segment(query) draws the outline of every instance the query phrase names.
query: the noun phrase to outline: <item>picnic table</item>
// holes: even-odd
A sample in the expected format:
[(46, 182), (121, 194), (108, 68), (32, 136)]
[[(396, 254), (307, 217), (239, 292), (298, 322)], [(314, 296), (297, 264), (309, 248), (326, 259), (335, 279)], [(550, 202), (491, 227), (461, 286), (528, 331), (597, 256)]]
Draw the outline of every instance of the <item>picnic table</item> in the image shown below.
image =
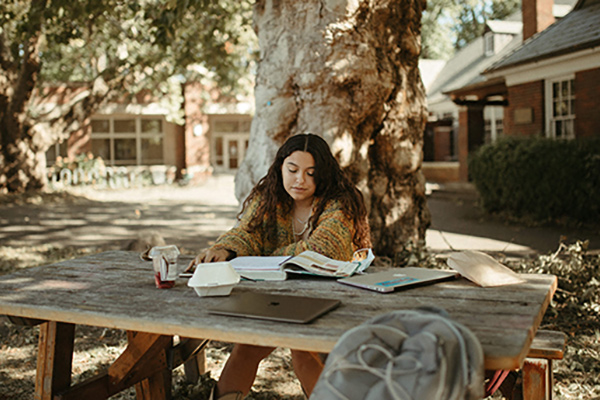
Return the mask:
[[(200, 297), (180, 278), (172, 289), (156, 289), (151, 263), (141, 260), (137, 252), (110, 251), (0, 276), (0, 314), (41, 322), (36, 381), (36, 399), (85, 399), (106, 398), (135, 384), (140, 398), (168, 398), (170, 390), (168, 370), (173, 366), (173, 354), (166, 351), (173, 346), (173, 336), (197, 339), (194, 348), (183, 349), (179, 357), (190, 356), (209, 340), (282, 347), (329, 353), (343, 333), (373, 317), (394, 310), (431, 306), (444, 308), (453, 319), (471, 329), (480, 341), (484, 351), (486, 369), (516, 369), (521, 367), (547, 307), (557, 287), (557, 279), (554, 275), (524, 274), (525, 283), (492, 288), (482, 288), (463, 278), (388, 294), (382, 294), (340, 284), (331, 279), (319, 278), (291, 279), (279, 282), (242, 282), (234, 288), (234, 292), (252, 291), (329, 298), (341, 300), (340, 306), (313, 322), (305, 325), (213, 315), (206, 310), (224, 298)], [(73, 386), (71, 380), (74, 328), (78, 324), (127, 330), (129, 343), (123, 354), (102, 374)]]

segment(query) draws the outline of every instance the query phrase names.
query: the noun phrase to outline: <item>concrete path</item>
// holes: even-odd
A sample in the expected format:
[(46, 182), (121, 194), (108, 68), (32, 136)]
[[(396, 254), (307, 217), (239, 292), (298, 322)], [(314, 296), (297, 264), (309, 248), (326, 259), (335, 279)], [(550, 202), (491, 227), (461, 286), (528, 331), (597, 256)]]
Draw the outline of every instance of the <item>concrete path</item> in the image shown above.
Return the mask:
[(467, 249), (518, 255), (544, 254), (557, 250), (561, 240), (571, 243), (577, 240), (590, 240), (589, 249), (600, 249), (600, 231), (596, 230), (552, 227), (530, 227), (513, 224), (499, 218), (486, 215), (478, 205), (478, 194), (472, 185), (454, 184), (435, 188), (428, 197), (428, 205), (432, 214), (432, 224), (426, 235), (426, 244), (432, 249), (438, 251), (447, 251), (452, 249), (463, 250)]
[[(140, 235), (146, 236), (154, 232), (160, 234), (167, 243), (195, 252), (209, 245), (220, 234), (234, 225), (238, 207), (234, 194), (234, 180), (232, 175), (218, 175), (197, 186), (166, 186), (119, 190), (100, 190), (82, 189), (73, 192), (86, 196), (71, 204), (60, 202), (44, 204), (0, 204), (0, 246), (32, 246), (44, 244), (51, 244), (57, 247), (68, 246), (100, 246), (125, 248)], [(477, 207), (477, 194), (470, 185), (455, 185), (443, 187), (434, 187), (428, 200), (433, 222), (427, 233), (426, 241), (429, 248), (437, 252), (466, 249), (471, 249), (520, 255), (551, 252), (557, 249), (561, 236), (567, 236), (569, 241), (577, 239), (591, 239), (591, 248), (600, 249), (600, 232), (578, 231), (554, 228), (548, 229), (513, 226), (486, 216)]]

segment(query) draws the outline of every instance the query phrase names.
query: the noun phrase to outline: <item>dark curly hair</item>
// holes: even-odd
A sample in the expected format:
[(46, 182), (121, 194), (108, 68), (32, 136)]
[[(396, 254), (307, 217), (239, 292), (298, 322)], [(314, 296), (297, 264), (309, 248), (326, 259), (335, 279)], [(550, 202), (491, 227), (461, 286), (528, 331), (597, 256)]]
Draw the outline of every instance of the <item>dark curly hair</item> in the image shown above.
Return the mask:
[(342, 210), (354, 222), (355, 230), (353, 242), (357, 248), (371, 247), (370, 230), (367, 221), (367, 213), (363, 198), (361, 193), (341, 169), (325, 140), (315, 134), (308, 133), (291, 136), (279, 149), (274, 160), (267, 173), (252, 190), (244, 202), (242, 210), (238, 217), (244, 213), (247, 207), (256, 196), (261, 196), (261, 203), (252, 217), (248, 227), (252, 231), (265, 221), (269, 230), (267, 234), (271, 239), (276, 235), (275, 224), (277, 204), (280, 203), (291, 212), (293, 205), (293, 198), (285, 191), (281, 171), (284, 160), (297, 150), (310, 153), (314, 159), (315, 163), (314, 177), (316, 188), (314, 196), (320, 200), (311, 218), (310, 222), (314, 227), (329, 200), (338, 200), (342, 205)]

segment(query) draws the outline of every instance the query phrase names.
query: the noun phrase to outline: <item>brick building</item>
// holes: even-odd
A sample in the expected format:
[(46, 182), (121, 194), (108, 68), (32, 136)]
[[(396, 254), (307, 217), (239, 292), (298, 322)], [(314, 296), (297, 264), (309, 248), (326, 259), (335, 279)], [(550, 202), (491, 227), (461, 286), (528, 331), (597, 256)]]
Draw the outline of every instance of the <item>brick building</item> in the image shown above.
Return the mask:
[(523, 40), (522, 44), (484, 70), (480, 82), (462, 87), (448, 92), (451, 99), (461, 106), (459, 145), (460, 180), (468, 180), (467, 158), (469, 153), (485, 143), (484, 137), (483, 108), (490, 104), (503, 104), (502, 130), (504, 135), (531, 135), (567, 140), (600, 135), (600, 115), (597, 111), (600, 106), (600, 31), (600, 0), (579, 0), (570, 12), (556, 22), (552, 16), (553, 0), (523, 0)]
[[(52, 166), (58, 156), (71, 158), (90, 152), (96, 157), (101, 157), (107, 166), (117, 167), (176, 168), (179, 174), (184, 168), (188, 174), (200, 177), (208, 173), (235, 171), (243, 159), (248, 142), (253, 111), (253, 100), (245, 98), (223, 98), (217, 89), (208, 88), (200, 83), (193, 82), (182, 85), (182, 98), (170, 100), (171, 105), (140, 93), (132, 102), (108, 104), (83, 123), (83, 127), (74, 133), (66, 140), (51, 147), (46, 154), (47, 165)], [(85, 89), (84, 87), (71, 86), (44, 89), (36, 108), (42, 112), (63, 106)], [(169, 118), (174, 109), (184, 112), (177, 123)]]

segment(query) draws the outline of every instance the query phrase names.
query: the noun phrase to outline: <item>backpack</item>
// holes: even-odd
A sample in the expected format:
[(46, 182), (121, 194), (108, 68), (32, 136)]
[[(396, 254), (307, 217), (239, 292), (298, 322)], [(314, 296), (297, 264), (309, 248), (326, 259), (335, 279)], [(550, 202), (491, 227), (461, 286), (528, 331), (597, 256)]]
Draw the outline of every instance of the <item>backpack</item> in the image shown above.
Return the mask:
[(437, 308), (421, 308), (413, 310), (399, 310), (384, 314), (354, 328), (342, 335), (327, 359), (325, 366), (309, 400), (341, 399), (346, 400), (445, 400), (482, 399), (484, 392), (484, 373), (483, 352), (479, 341), (468, 328), (451, 320), (445, 311)]

